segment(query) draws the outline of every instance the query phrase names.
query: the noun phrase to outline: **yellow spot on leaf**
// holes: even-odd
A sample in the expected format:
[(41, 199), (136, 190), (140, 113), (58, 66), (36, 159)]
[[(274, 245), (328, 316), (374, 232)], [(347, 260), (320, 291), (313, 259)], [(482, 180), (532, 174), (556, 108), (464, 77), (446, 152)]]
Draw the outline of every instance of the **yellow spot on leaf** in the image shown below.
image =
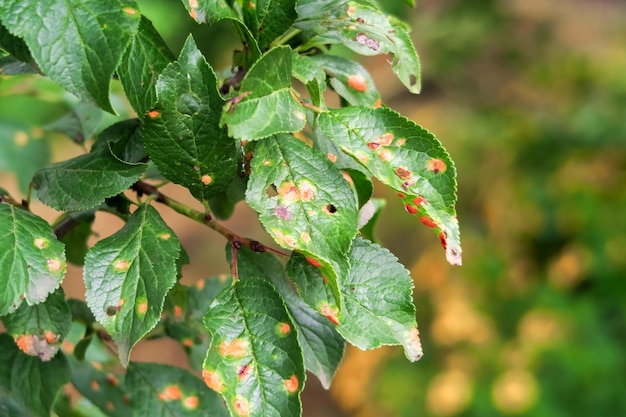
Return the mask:
[(169, 233), (163, 233), (159, 235), (159, 238), (163, 240), (169, 240), (171, 236)]
[(14, 144), (19, 147), (21, 147), (25, 146), (28, 142), (28, 136), (26, 132), (22, 131), (17, 131), (14, 136)]
[(62, 264), (61, 260), (57, 259), (48, 258), (46, 261), (48, 266), (49, 271), (53, 272), (57, 272), (61, 270), (63, 265)]
[(306, 118), (305, 114), (301, 112), (296, 112), (295, 115), (296, 118), (300, 120), (305, 120)]
[(114, 262), (113, 266), (115, 270), (119, 272), (123, 272), (127, 271), (130, 265), (130, 262), (127, 260), (118, 260)]
[(34, 139), (41, 139), (43, 136), (44, 132), (43, 128), (39, 127), (33, 127), (31, 130), (31, 137)]
[(311, 237), (309, 233), (310, 232), (302, 232), (300, 235), (301, 240), (305, 243), (309, 243), (311, 241)]
[(393, 152), (387, 149), (383, 149), (378, 155), (382, 160), (386, 162), (390, 162), (393, 158), (394, 157)]
[(194, 9), (199, 7), (197, 6), (199, 5), (197, 0), (189, 0), (188, 5), (189, 3), (190, 8)]
[(40, 249), (43, 249), (47, 247), (49, 243), (50, 242), (46, 239), (42, 238), (36, 238), (34, 242), (35, 246)]
[(284, 203), (285, 204), (289, 204), (298, 200), (299, 198), (299, 192), (297, 188), (293, 182), (288, 181), (283, 183), (277, 191), (279, 196)]
[(137, 14), (138, 13), (137, 10), (131, 7), (127, 7), (123, 9), (123, 12), (129, 15), (133, 16)]
[(390, 146), (394, 138), (394, 135), (391, 133), (386, 133), (382, 135), (377, 141), (381, 146)]
[(143, 315), (147, 312), (148, 308), (148, 304), (147, 300), (144, 300), (137, 304), (137, 311), (139, 315)]
[(247, 400), (240, 396), (236, 396), (233, 402), (234, 409), (236, 414), (243, 417), (246, 417), (250, 415), (250, 408), (249, 403)]
[(306, 180), (303, 180), (299, 182), (299, 186), (298, 186), (300, 197), (303, 201), (307, 202), (313, 200), (315, 196), (316, 187), (310, 182)]
[(492, 391), (492, 395), (495, 406), (504, 413), (509, 414), (518, 414), (523, 413), (531, 407), (536, 402), (538, 392), (537, 383), (535, 377), (527, 371), (514, 369), (506, 372), (496, 381)]

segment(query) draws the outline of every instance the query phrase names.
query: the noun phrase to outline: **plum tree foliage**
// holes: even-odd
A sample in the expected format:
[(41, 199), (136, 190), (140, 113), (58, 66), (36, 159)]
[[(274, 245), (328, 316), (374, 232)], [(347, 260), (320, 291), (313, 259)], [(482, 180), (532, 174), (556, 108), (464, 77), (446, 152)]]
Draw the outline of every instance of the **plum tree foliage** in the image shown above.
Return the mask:
[[(298, 416), (302, 411), (300, 396), (308, 370), (328, 389), (348, 342), (363, 350), (400, 344), (410, 362), (422, 356), (409, 273), (388, 250), (374, 242), (373, 227), (383, 203), (373, 196), (373, 178), (395, 191), (409, 214), (436, 232), (449, 263), (461, 265), (461, 246), (455, 212), (456, 174), (451, 158), (433, 134), (384, 105), (368, 72), (354, 60), (333, 54), (339, 44), (361, 55), (388, 54), (391, 70), (412, 94), (420, 91), (419, 60), (404, 23), (385, 14), (374, 0), (187, 0), (180, 4), (199, 25), (228, 21), (241, 41), (228, 69), (216, 73), (190, 35), (177, 57), (170, 51), (155, 28), (132, 0), (0, 0), (0, 81), (9, 93), (2, 100), (23, 98), (22, 105), (42, 106), (53, 120), (16, 112), (0, 112), (0, 169), (16, 174), (24, 198), (0, 189), (0, 314), (6, 332), (0, 335), (0, 414), (11, 416), (87, 415), (96, 408), (104, 415), (166, 415)], [(176, 234), (154, 207), (166, 206), (222, 234), (227, 240), (226, 256), (232, 269), (228, 279), (207, 278), (190, 287), (180, 283), (182, 266), (191, 261)], [(141, 339), (169, 337), (181, 342), (197, 374), (165, 364), (130, 362), (131, 350)], [(238, 235), (221, 224), (241, 200), (253, 209), (273, 242), (260, 242)], [(86, 151), (79, 156), (51, 163), (48, 140), (50, 132), (62, 133)], [(67, 262), (82, 266), (87, 302), (66, 298), (62, 288)], [(122, 218), (124, 227), (91, 245), (93, 219), (104, 211)], [(161, 186), (171, 182), (187, 189), (205, 208), (200, 212), (162, 193)], [(59, 211), (58, 219), (50, 224), (30, 209), (31, 197)], [(110, 94), (111, 84), (121, 84), (131, 111), (117, 109), (120, 95)], [(69, 383), (88, 401), (72, 402), (59, 392)], [(339, 109), (326, 104), (330, 93), (339, 96)], [(26, 83), (28, 92), (20, 96), (20, 86)], [(117, 374), (116, 362), (127, 370)]]

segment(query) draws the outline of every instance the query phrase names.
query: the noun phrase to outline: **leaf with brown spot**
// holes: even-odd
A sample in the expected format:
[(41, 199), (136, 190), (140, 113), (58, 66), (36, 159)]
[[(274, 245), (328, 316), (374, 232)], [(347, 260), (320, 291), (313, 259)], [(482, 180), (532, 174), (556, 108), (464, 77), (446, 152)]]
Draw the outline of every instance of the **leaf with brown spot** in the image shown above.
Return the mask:
[[(223, 384), (221, 394), (232, 415), (248, 415), (252, 417), (268, 417), (299, 416), (301, 412), (300, 393), (303, 387), (301, 383), (290, 392), (283, 382), (294, 377), (299, 381), (304, 381), (305, 371), (303, 359), (296, 330), (282, 335), (273, 330), (285, 323), (294, 328), (282, 298), (268, 281), (251, 276), (246, 276), (221, 292), (210, 306), (203, 321), (213, 337), (203, 367), (203, 374), (211, 376), (210, 383), (214, 386)], [(232, 346), (234, 342), (238, 345), (246, 345), (246, 349), (239, 350), (237, 355), (225, 354), (223, 346)]]
[[(320, 129), (344, 153), (349, 155), (364, 168), (382, 182), (402, 194), (405, 203), (409, 212), (418, 216), (431, 219), (435, 233), (444, 236), (446, 242), (445, 249), (448, 262), (455, 265), (461, 265), (461, 255), (460, 234), (455, 210), (456, 196), (456, 169), (450, 157), (439, 141), (430, 132), (392, 110), (385, 108), (349, 107), (322, 113), (319, 118)], [(420, 197), (420, 205), (415, 205), (416, 197)]]

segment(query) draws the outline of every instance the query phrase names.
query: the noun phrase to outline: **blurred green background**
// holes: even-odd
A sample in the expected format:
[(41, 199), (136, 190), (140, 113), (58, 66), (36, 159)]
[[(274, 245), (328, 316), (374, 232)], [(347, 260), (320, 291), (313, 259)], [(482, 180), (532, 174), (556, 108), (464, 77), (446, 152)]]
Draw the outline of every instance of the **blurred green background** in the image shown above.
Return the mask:
[[(423, 93), (411, 96), (394, 78), (385, 57), (363, 58), (387, 104), (435, 133), (457, 164), (459, 188), (458, 212), (464, 248), (464, 267), (449, 267), (436, 237), (406, 214), (396, 196), (376, 190), (389, 200), (378, 227), (379, 237), (411, 271), (416, 286), (415, 299), (425, 355), (419, 363), (409, 365), (399, 348), (384, 348), (366, 353), (350, 348), (330, 391), (323, 391), (311, 375), (303, 397), (305, 416), (547, 416), (626, 416), (626, 78), (626, 3), (622, 0), (421, 0), (414, 11), (398, 0), (382, 2), (388, 11), (409, 22), (423, 68)], [(140, 0), (140, 8), (153, 22), (177, 55), (189, 30), (218, 72), (228, 66), (235, 35), (227, 24), (211, 28), (195, 25), (177, 0)], [(185, 282), (227, 271), (222, 238), (164, 211), (190, 253), (192, 265), (185, 270)], [(0, 117), (25, 116), (24, 106), (42, 116), (39, 125), (62, 115), (52, 107), (34, 111), (29, 95), (38, 85), (6, 80), (0, 86)], [(241, 205), (227, 225), (243, 235), (263, 236), (253, 213)], [(150, 342), (136, 350), (134, 360), (159, 360), (171, 351), (170, 362), (181, 362), (179, 346), (157, 347)], [(82, 152), (78, 146), (56, 144), (51, 150), (34, 140), (43, 161), (50, 152), (59, 159)], [(65, 286), (70, 296), (84, 294), (79, 269), (73, 268)], [(13, 170), (19, 155), (0, 155), (0, 170)], [(105, 214), (98, 226), (102, 238), (117, 228)], [(0, 185), (11, 190), (27, 187), (2, 174)], [(0, 125), (7, 137), (22, 126)], [(88, 115), (94, 126), (107, 123), (98, 116)], [(124, 115), (124, 103), (115, 106)], [(56, 215), (36, 206), (49, 217)]]

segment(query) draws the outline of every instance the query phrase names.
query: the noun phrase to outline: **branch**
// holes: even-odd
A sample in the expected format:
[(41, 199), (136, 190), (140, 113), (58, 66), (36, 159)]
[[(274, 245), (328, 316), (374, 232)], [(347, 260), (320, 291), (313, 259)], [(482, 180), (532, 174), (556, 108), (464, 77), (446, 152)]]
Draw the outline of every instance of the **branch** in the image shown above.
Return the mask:
[(203, 213), (181, 203), (168, 197), (162, 193), (154, 186), (142, 181), (138, 181), (130, 187), (140, 195), (149, 195), (154, 197), (157, 202), (164, 204), (180, 214), (205, 225), (216, 231), (226, 238), (232, 245), (236, 249), (246, 246), (254, 252), (263, 252), (268, 249), (274, 251), (270, 248), (267, 248), (258, 241), (245, 238), (238, 235), (232, 231), (214, 220), (209, 213)]

